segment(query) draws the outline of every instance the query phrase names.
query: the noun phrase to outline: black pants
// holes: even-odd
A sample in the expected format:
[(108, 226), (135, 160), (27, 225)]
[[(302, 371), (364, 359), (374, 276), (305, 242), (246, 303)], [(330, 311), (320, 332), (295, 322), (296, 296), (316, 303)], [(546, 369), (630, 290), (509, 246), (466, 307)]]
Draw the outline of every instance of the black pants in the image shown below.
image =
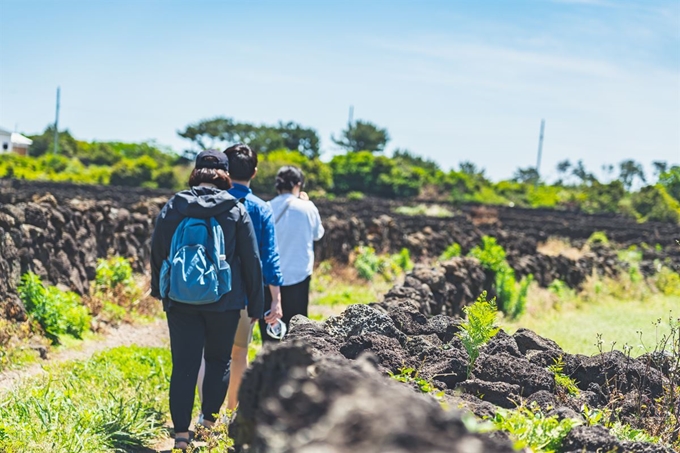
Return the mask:
[(171, 308), (167, 312), (173, 366), (170, 385), (170, 410), (175, 432), (188, 432), (191, 421), (197, 378), (203, 355), (206, 363), (203, 385), (203, 397), (202, 410), (205, 420), (215, 421), (214, 414), (218, 413), (225, 399), (228, 387), (232, 345), (240, 316), (240, 310), (231, 310), (224, 312), (212, 312)]
[[(305, 280), (294, 285), (286, 286), (281, 286), (281, 301), (283, 313), (282, 321), (288, 326), (293, 316), (300, 314), (306, 316), (308, 315), (309, 295), (311, 276), (308, 276)], [(259, 321), (260, 330), (263, 342), (273, 342), (280, 341), (269, 336), (266, 332), (267, 323), (263, 320)], [(265, 293), (265, 311), (269, 309), (272, 300), (271, 293), (268, 289)]]

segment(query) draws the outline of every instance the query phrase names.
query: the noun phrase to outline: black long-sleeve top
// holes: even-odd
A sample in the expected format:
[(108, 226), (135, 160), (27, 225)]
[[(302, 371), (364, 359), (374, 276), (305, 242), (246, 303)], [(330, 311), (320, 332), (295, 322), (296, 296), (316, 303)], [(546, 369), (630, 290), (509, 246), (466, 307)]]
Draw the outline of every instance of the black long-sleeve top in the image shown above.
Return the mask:
[(264, 294), (261, 264), (255, 233), (249, 216), (244, 206), (228, 192), (211, 187), (198, 186), (175, 194), (166, 204), (157, 218), (151, 246), (151, 295), (160, 299), (159, 278), (162, 264), (169, 254), (173, 235), (180, 222), (186, 217), (205, 218), (214, 217), (222, 228), (225, 240), (226, 258), (232, 270), (232, 289), (215, 303), (198, 306), (183, 304), (165, 297), (163, 304), (166, 311), (171, 307), (197, 309), (218, 312), (245, 308), (247, 299), (248, 316), (255, 318), (262, 318), (264, 309)]

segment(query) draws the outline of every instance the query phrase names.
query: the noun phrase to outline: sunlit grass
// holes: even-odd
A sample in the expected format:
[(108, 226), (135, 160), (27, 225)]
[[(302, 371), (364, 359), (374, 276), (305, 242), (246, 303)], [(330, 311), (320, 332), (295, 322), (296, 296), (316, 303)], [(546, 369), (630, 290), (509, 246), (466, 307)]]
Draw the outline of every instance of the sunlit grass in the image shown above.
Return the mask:
[(26, 380), (16, 387), (0, 396), (0, 452), (91, 452), (124, 451), (148, 445), (164, 434), (164, 424), (168, 410), (167, 395), (171, 368), (170, 351), (164, 348), (144, 348), (132, 346), (112, 349), (100, 353), (85, 361), (74, 361), (46, 367), (47, 374)]
[[(590, 355), (613, 349), (622, 350), (624, 345), (633, 346), (631, 354), (636, 356), (653, 349), (662, 336), (670, 332), (669, 315), (676, 319), (680, 314), (680, 297), (655, 294), (643, 299), (624, 300), (608, 296), (602, 296), (590, 301), (567, 301), (558, 306), (530, 307), (528, 313), (517, 321), (502, 320), (503, 327), (512, 332), (521, 327), (527, 328), (555, 341), (567, 352)], [(534, 298), (530, 303), (537, 303), (536, 288), (532, 288), (534, 292)]]

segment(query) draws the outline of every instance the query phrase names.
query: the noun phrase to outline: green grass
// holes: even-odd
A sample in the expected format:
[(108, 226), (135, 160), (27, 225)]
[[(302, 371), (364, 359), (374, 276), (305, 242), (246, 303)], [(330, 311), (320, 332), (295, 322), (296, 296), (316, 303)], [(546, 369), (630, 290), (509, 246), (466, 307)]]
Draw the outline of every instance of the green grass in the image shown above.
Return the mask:
[(164, 425), (168, 409), (167, 400), (171, 362), (169, 350), (162, 348), (144, 348), (132, 346), (112, 349), (100, 353), (85, 361), (77, 361), (46, 367), (47, 374), (26, 380), (14, 389), (0, 396), (0, 451), (9, 453), (20, 452), (59, 452), (78, 453), (124, 451), (145, 446), (164, 435)]
[(579, 302), (574, 306), (558, 309), (531, 311), (518, 321), (511, 322), (503, 321), (504, 327), (511, 331), (523, 326), (557, 342), (566, 352), (592, 355), (600, 352), (598, 345), (598, 334), (601, 335), (601, 347), (603, 351), (611, 350), (613, 341), (615, 349), (622, 350), (625, 344), (633, 347), (631, 354), (637, 356), (646, 352), (641, 344), (638, 332), (642, 332), (642, 343), (648, 348), (652, 350), (661, 336), (670, 332), (668, 321), (670, 312), (676, 319), (680, 314), (680, 297), (656, 294), (642, 301), (622, 300), (609, 296), (604, 296), (590, 302)]

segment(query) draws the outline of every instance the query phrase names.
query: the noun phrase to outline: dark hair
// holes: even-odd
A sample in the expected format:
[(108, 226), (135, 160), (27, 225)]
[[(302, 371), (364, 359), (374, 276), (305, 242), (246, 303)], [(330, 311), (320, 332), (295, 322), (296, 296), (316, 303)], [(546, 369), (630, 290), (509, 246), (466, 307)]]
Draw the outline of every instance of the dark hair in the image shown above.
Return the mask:
[[(208, 183), (213, 184), (218, 188), (222, 190), (228, 190), (233, 186), (228, 172), (221, 169), (209, 168), (194, 168), (189, 178), (189, 186), (194, 187), (199, 185), (202, 183)], [(209, 163), (213, 160), (217, 163), (217, 159), (211, 156), (202, 158)]]
[(227, 155), (229, 162), (229, 168), (231, 177), (237, 180), (243, 181), (247, 181), (251, 179), (255, 173), (258, 163), (257, 153), (245, 144), (240, 143), (229, 147), (223, 152)]
[(275, 187), (278, 192), (287, 191), (292, 191), (293, 187), (299, 184), (304, 185), (304, 175), (301, 169), (293, 166), (284, 166), (279, 169), (276, 176)]

